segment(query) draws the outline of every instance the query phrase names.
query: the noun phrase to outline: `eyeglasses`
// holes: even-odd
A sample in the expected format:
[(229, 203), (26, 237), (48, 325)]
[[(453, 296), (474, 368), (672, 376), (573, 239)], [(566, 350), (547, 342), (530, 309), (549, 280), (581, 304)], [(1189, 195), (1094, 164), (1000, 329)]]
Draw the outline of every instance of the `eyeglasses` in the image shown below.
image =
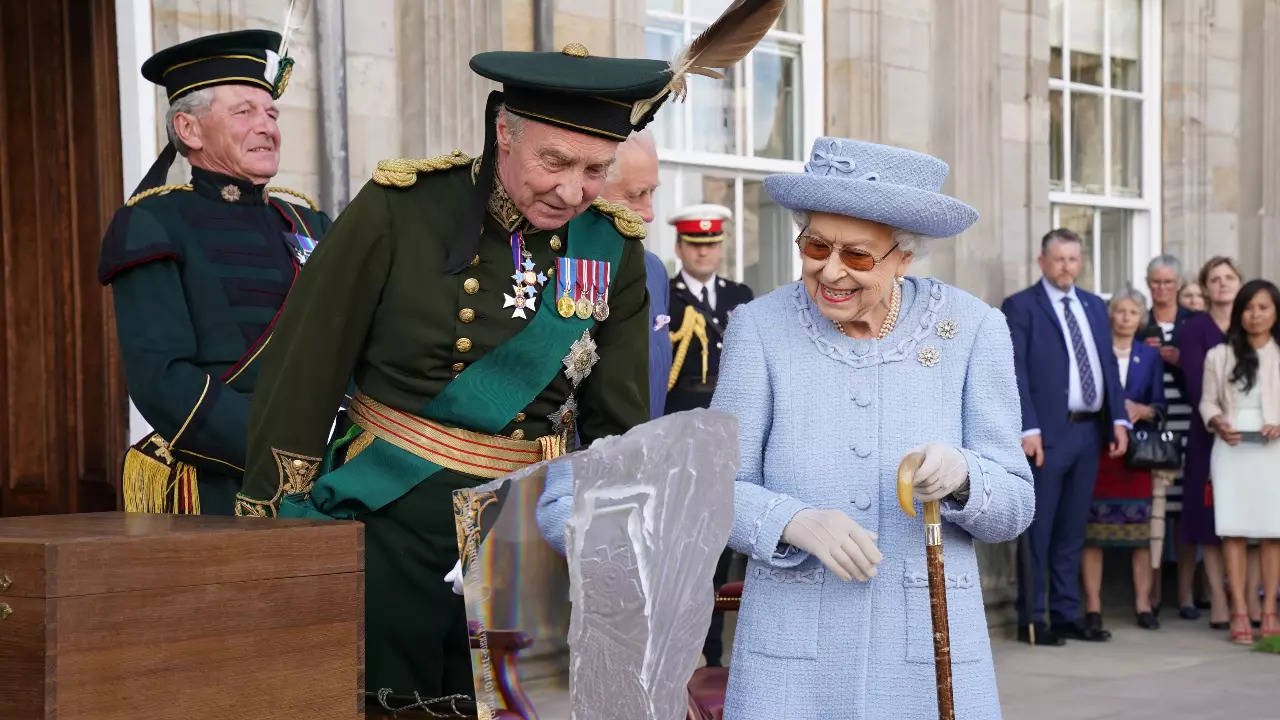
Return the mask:
[(801, 234), (795, 241), (802, 254), (811, 259), (818, 261), (826, 261), (833, 251), (837, 251), (842, 263), (851, 270), (862, 272), (870, 271), (877, 265), (882, 262), (899, 246), (896, 242), (885, 254), (878, 258), (864, 250), (847, 246), (836, 246), (829, 242), (809, 235)]

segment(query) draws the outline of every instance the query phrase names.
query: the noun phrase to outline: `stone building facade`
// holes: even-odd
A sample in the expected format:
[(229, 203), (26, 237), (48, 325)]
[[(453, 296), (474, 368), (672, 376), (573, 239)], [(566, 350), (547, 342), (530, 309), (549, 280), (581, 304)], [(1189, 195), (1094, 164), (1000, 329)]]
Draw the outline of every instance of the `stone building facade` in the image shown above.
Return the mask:
[[(1271, 80), (1280, 68), (1280, 0), (792, 0), (782, 23), (753, 61), (721, 85), (694, 84), (687, 106), (667, 107), (657, 127), (664, 185), (656, 207), (659, 218), (687, 202), (722, 201), (738, 213), (723, 272), (766, 292), (796, 275), (791, 221), (762, 194), (759, 179), (769, 172), (798, 170), (813, 138), (824, 133), (900, 145), (938, 155), (952, 163), (946, 190), (979, 208), (983, 219), (963, 236), (941, 243), (917, 267), (994, 303), (1037, 279), (1038, 238), (1059, 221), (1085, 233), (1091, 261), (1081, 285), (1103, 292), (1141, 281), (1147, 259), (1163, 251), (1182, 257), (1188, 275), (1213, 254), (1233, 255), (1255, 274), (1280, 279), (1280, 250), (1274, 240), (1280, 215), (1280, 86)], [(551, 49), (577, 40), (597, 54), (665, 56), (726, 5), (728, 0), (358, 0), (320, 0), (291, 45), (298, 64), (281, 106), (284, 143), (280, 184), (320, 195), (322, 170), (337, 148), (348, 160), (348, 182), (323, 192), (324, 209), (335, 211), (367, 180), (379, 158), (439, 154), (456, 147), (478, 155), (484, 99), (492, 85), (467, 71), (467, 58), (485, 49), (533, 50), (538, 37)], [(162, 142), (163, 97), (137, 78), (137, 65), (153, 50), (200, 34), (254, 26), (277, 27), (286, 0), (120, 0), (118, 23), (125, 186), (132, 187)], [(345, 81), (345, 113), (326, 119), (321, 112), (320, 56), (314, 15), (341, 13), (346, 46), (337, 48)], [(986, 548), (988, 600), (1006, 605), (1013, 595), (1012, 547)], [(673, 266), (670, 229), (658, 223), (647, 242)]]

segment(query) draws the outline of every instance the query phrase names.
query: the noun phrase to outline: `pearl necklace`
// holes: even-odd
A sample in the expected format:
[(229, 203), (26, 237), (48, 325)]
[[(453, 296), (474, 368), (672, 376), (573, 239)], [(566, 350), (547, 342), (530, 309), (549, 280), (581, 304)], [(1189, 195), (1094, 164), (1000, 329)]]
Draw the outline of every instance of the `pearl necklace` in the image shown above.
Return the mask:
[[(898, 279), (892, 290), (889, 310), (880, 328), (877, 339), (883, 339), (894, 329), (900, 312), (901, 302), (901, 279)], [(848, 335), (841, 321), (835, 320), (831, 320), (839, 332), (844, 335)]]

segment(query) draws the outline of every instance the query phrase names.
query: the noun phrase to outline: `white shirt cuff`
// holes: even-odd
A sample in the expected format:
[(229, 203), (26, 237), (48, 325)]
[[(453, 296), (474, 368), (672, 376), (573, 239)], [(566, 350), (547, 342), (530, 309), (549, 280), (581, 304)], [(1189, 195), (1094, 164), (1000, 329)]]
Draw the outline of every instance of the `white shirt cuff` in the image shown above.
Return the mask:
[(1038, 428), (1032, 428), (1034, 429), (1029, 429), (1022, 432), (1021, 437), (1024, 438), (1041, 434), (1041, 430)]

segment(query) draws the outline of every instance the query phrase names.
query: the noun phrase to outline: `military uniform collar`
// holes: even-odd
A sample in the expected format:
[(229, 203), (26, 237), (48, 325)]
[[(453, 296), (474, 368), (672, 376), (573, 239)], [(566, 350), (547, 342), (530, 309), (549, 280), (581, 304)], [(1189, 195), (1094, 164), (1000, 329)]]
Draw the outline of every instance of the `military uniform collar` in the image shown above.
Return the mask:
[(494, 173), (493, 188), (488, 200), (487, 207), (489, 213), (507, 232), (524, 231), (534, 231), (533, 227), (516, 206), (507, 193), (496, 173)]
[(266, 205), (266, 184), (255, 184), (249, 181), (196, 167), (192, 167), (192, 186), (196, 193), (220, 202), (243, 205)]

